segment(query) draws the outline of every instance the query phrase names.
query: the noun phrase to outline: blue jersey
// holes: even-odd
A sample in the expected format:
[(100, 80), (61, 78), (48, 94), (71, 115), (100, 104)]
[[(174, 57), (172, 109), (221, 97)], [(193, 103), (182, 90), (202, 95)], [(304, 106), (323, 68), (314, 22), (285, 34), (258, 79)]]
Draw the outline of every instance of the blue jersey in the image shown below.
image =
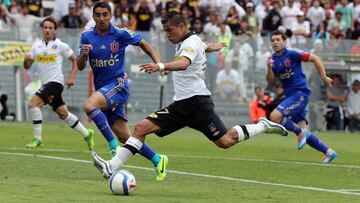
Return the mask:
[(310, 54), (301, 50), (295, 49), (289, 49), (285, 48), (280, 56), (276, 55), (276, 53), (273, 53), (272, 58), (274, 65), (272, 69), (276, 77), (280, 79), (283, 84), (286, 97), (287, 97), (295, 93), (300, 91), (306, 95), (310, 95), (311, 93), (307, 83), (307, 79), (301, 65), (301, 61), (308, 61)]
[(126, 46), (131, 45), (139, 46), (139, 44), (142, 38), (141, 35), (132, 33), (126, 29), (121, 29), (114, 27), (111, 23), (109, 32), (105, 35), (101, 35), (97, 33), (96, 26), (91, 30), (83, 32), (81, 36), (80, 53), (82, 45), (87, 44), (91, 44), (92, 48), (89, 54), (88, 60), (93, 71), (94, 75), (94, 84), (96, 90), (110, 83), (117, 81), (119, 77), (124, 77), (125, 73), (124, 61), (125, 51)]

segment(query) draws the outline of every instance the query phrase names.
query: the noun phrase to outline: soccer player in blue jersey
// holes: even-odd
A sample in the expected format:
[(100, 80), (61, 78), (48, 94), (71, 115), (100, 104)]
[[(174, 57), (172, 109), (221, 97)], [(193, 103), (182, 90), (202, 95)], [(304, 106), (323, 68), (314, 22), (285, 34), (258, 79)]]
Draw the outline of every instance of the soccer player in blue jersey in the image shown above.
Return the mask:
[(286, 37), (284, 33), (279, 31), (274, 31), (271, 35), (271, 44), (274, 51), (272, 57), (268, 59), (267, 64), (268, 66), (266, 78), (269, 84), (274, 83), (276, 76), (283, 83), (286, 99), (277, 106), (272, 112), (269, 118), (273, 121), (282, 124), (286, 129), (295, 133), (298, 139), (298, 150), (302, 149), (306, 143), (315, 149), (321, 151), (324, 155), (323, 163), (330, 163), (337, 155), (337, 153), (322, 142), (313, 134), (306, 129), (307, 122), (306, 117), (307, 110), (306, 109), (311, 92), (308, 86), (306, 77), (302, 69), (301, 62), (311, 62), (314, 64), (320, 75), (324, 84), (327, 86), (332, 86), (332, 80), (327, 76), (323, 65), (320, 58), (316, 55), (296, 49), (290, 49), (286, 48)]
[[(148, 54), (155, 63), (159, 63), (160, 61), (151, 47), (139, 34), (134, 34), (127, 30), (114, 27), (110, 22), (111, 16), (111, 8), (106, 2), (97, 2), (93, 8), (93, 17), (96, 23), (95, 27), (91, 30), (83, 32), (81, 38), (81, 46), (80, 55), (77, 61), (79, 70), (85, 69), (87, 60), (89, 62), (94, 74), (94, 83), (96, 91), (93, 95), (88, 98), (84, 105), (84, 109), (88, 116), (91, 118), (108, 142), (113, 157), (120, 148), (113, 134), (113, 130), (123, 144), (130, 136), (131, 134), (128, 128), (125, 112), (125, 105), (128, 100), (129, 94), (129, 86), (125, 74), (124, 59), (126, 46), (131, 45), (140, 46), (144, 52)], [(168, 164), (168, 159), (166, 156), (157, 154), (148, 145), (143, 145), (140, 151), (140, 154), (152, 161), (155, 167), (157, 174), (157, 180), (163, 180), (167, 174), (162, 169)]]

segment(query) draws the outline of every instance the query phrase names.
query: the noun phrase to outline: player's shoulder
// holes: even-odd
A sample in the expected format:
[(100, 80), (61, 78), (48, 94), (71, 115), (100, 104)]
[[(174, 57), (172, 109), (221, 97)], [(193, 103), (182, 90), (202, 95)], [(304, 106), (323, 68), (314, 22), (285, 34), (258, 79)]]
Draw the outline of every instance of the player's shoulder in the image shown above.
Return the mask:
[(41, 46), (42, 40), (43, 39), (38, 39), (40, 40), (35, 40), (37, 41), (33, 42), (32, 47), (37, 47)]
[(133, 32), (129, 29), (125, 27), (118, 27), (114, 26), (114, 32), (119, 35), (128, 35), (133, 36), (136, 34)]
[(88, 36), (92, 34), (95, 28), (96, 27), (92, 27), (88, 29), (82, 31), (81, 34), (83, 36)]
[(57, 38), (54, 40), (54, 43), (61, 47), (68, 47), (69, 46), (65, 41), (64, 43), (61, 39)]
[(287, 51), (290, 53), (299, 54), (303, 54), (305, 51), (301, 49), (297, 48), (287, 48)]
[(200, 46), (203, 42), (200, 37), (194, 34), (192, 34), (192, 35), (188, 37), (182, 42), (182, 46)]

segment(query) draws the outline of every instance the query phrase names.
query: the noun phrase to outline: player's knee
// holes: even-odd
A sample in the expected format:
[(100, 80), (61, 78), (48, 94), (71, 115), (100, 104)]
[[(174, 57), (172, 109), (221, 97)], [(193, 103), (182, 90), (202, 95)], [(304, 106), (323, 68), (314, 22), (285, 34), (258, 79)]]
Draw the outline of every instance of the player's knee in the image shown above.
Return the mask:
[(282, 114), (278, 111), (274, 110), (270, 115), (270, 116), (271, 121), (278, 123), (280, 123), (282, 118)]
[(58, 116), (61, 120), (65, 120), (68, 116), (68, 112), (66, 111), (61, 111), (63, 110), (59, 111), (56, 112)]
[(89, 101), (86, 101), (83, 106), (84, 111), (87, 112), (88, 112), (96, 108), (96, 105)]
[(226, 136), (224, 136), (218, 140), (214, 142), (219, 148), (225, 149), (229, 148), (233, 145), (229, 140), (224, 137)]

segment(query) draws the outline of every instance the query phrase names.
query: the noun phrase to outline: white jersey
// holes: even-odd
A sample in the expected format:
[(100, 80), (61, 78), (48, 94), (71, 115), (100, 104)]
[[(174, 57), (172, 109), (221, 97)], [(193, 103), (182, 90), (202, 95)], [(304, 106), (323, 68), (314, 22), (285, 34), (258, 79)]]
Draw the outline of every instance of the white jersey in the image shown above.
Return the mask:
[(185, 57), (189, 59), (191, 63), (186, 70), (182, 71), (174, 71), (172, 74), (175, 93), (173, 100), (177, 101), (189, 98), (196, 95), (211, 95), (210, 91), (206, 87), (204, 79), (204, 73), (206, 65), (206, 61), (205, 50), (207, 49), (207, 45), (196, 35), (192, 35), (176, 45), (176, 50), (175, 59), (178, 59), (180, 57)]
[(31, 58), (37, 61), (37, 64), (39, 72), (39, 76), (42, 84), (45, 84), (49, 82), (56, 82), (64, 84), (64, 76), (62, 71), (62, 67), (63, 57), (69, 58), (73, 53), (72, 49), (65, 43), (58, 39), (53, 40), (55, 41), (49, 41), (47, 45), (43, 40), (38, 41), (33, 44), (31, 50)]

